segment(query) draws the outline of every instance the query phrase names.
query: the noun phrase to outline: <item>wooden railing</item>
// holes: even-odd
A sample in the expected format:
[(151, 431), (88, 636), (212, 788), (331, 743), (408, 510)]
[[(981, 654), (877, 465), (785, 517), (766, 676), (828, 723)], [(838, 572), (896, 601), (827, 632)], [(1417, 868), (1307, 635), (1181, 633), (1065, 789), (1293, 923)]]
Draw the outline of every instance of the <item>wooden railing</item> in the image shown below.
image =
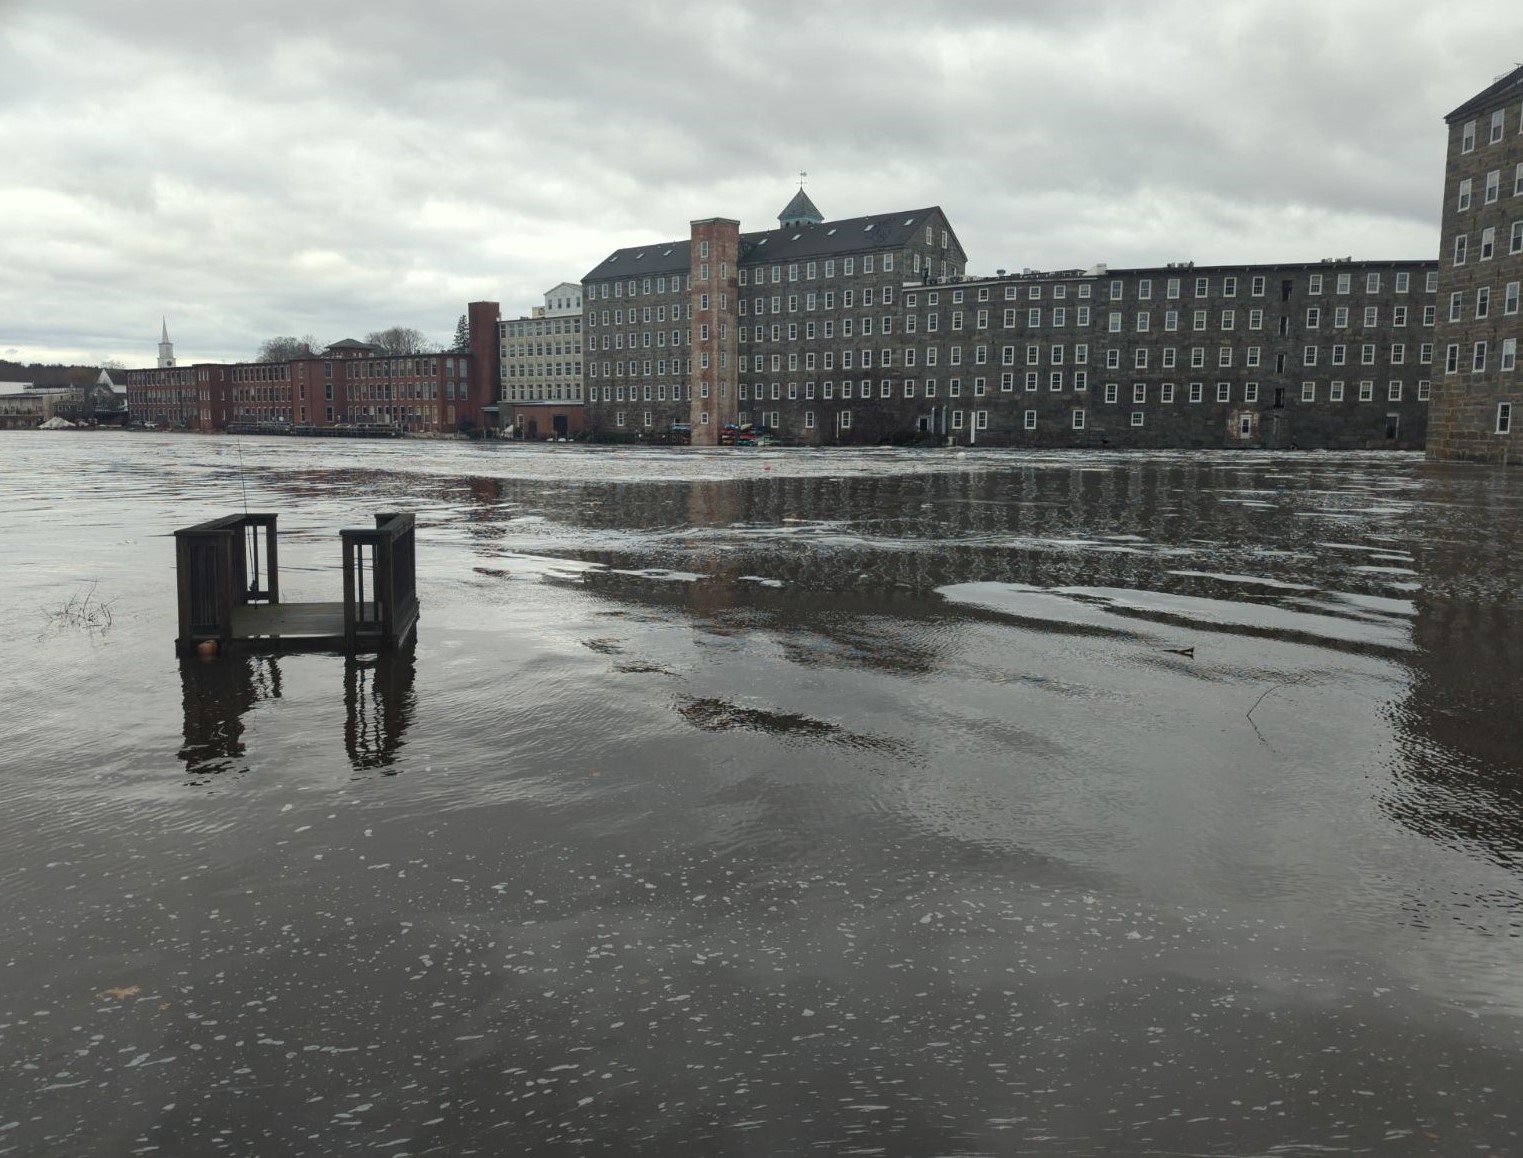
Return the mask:
[(418, 611), (415, 577), (415, 517), (410, 513), (376, 514), (376, 528), (348, 528), (341, 530), (344, 565), (344, 623), (346, 651), (362, 650), (390, 651), (408, 638), (415, 624)]
[(275, 514), (244, 514), (212, 520), (175, 532), (178, 587), (179, 629), (176, 645), (178, 653), (191, 652), (199, 643), (213, 639), (224, 649), (231, 643), (233, 608), (250, 603), (279, 603), (278, 556)]

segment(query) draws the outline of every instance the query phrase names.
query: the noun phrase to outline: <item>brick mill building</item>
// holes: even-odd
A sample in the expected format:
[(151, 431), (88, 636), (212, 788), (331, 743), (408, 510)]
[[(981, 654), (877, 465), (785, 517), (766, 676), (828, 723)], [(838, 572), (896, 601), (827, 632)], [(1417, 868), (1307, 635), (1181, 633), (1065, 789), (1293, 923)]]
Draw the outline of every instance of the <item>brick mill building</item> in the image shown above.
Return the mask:
[(1523, 334), (1520, 289), (1523, 285), (1523, 67), (1517, 67), (1447, 116), (1448, 140), (1439, 260), (1438, 322), (1435, 338), (1441, 357), (1428, 449), (1430, 457), (1503, 462), (1520, 444), (1516, 431), (1523, 394), (1518, 375), (1518, 346)]
[(584, 278), (588, 427), (597, 437), (658, 438), (689, 424), (694, 443), (715, 444), (725, 423), (754, 424), (790, 443), (872, 444), (921, 438), (997, 446), (1418, 448), (1425, 437), (1434, 360), (1435, 262), (1327, 260), (1313, 264), (1072, 270), (967, 278), (965, 253), (939, 207), (826, 222), (801, 189), (780, 215), (778, 230), (743, 234), (737, 222), (722, 217), (692, 222), (688, 240), (619, 249)]
[(337, 341), (316, 355), (279, 362), (178, 364), (165, 327), (156, 368), (125, 371), (128, 406), (133, 421), (173, 429), (278, 431), (301, 426), (390, 425), (408, 432), (446, 433), (494, 425), (499, 371), (497, 302), (478, 302), (468, 305), (471, 334), (470, 349), (433, 354), (389, 355), (378, 347), (352, 339)]

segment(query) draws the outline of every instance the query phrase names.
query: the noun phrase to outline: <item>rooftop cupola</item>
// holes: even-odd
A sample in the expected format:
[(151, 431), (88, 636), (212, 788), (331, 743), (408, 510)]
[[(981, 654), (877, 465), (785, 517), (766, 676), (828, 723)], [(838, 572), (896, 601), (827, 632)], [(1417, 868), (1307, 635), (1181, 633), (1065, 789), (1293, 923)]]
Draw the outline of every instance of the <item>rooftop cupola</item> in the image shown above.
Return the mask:
[(823, 223), (824, 218), (801, 186), (800, 188), (780, 214), (778, 219), (781, 227), (785, 228), (804, 224), (815, 225)]

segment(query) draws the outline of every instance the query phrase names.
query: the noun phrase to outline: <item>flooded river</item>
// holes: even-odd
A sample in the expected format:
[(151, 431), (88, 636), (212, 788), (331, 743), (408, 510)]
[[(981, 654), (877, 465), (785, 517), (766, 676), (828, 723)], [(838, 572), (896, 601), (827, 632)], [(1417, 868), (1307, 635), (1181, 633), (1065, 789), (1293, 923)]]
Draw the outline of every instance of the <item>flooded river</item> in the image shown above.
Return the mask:
[[(21, 433), (0, 437), (0, 930), (0, 1154), (1261, 1155), (1523, 1153), (1523, 474), (1430, 466), (1413, 456), (606, 451), (490, 445)], [(173, 529), (244, 508), (279, 512), (284, 598), (339, 598), (338, 530), (384, 510), (416, 510), (421, 621), (414, 650), (378, 660), (326, 655), (176, 660)]]

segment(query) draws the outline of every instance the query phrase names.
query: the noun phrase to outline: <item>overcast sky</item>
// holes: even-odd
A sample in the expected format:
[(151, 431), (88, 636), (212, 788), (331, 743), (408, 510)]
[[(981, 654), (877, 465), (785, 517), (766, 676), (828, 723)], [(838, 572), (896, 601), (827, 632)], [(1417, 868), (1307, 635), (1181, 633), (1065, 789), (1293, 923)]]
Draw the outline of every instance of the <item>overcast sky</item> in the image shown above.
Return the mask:
[(807, 169), (807, 190), (828, 219), (941, 204), (970, 255), (970, 272), (1029, 267), (1436, 256), (1445, 114), (1523, 58), (1523, 3), (1513, 0), (961, 0), (936, 4), (897, 0), (551, 0), (365, 0), (0, 0), (0, 356), (151, 365), (163, 314), (182, 362), (247, 358), (268, 335), (312, 333), (325, 342), (401, 323), (447, 342), (467, 300), (491, 299), (516, 316), (559, 280), (576, 280), (618, 246), (685, 236), (691, 218), (728, 215), (750, 229), (770, 227)]

